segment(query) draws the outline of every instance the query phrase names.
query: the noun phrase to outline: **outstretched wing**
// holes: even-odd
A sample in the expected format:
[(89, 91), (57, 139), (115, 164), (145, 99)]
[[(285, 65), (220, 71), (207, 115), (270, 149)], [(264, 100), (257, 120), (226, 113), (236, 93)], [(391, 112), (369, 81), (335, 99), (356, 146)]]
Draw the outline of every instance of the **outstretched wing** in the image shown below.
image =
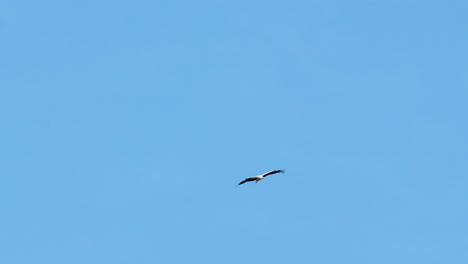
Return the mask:
[(262, 175), (264, 177), (274, 174), (279, 173), (284, 173), (284, 170), (275, 170), (268, 172)]
[(247, 178), (240, 182), (238, 185), (240, 185), (250, 181), (253, 181), (257, 178), (253, 177), (248, 177), (250, 178)]

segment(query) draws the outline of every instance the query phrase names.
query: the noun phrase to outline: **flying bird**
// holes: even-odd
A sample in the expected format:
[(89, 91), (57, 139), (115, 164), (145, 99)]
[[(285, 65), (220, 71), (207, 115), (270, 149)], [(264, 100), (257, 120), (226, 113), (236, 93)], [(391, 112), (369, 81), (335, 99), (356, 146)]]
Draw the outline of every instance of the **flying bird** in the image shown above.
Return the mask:
[(273, 170), (258, 176), (248, 177), (239, 183), (238, 186), (247, 182), (251, 181), (255, 181), (257, 183), (259, 181), (264, 179), (264, 177), (274, 174), (279, 173), (284, 173), (284, 170)]

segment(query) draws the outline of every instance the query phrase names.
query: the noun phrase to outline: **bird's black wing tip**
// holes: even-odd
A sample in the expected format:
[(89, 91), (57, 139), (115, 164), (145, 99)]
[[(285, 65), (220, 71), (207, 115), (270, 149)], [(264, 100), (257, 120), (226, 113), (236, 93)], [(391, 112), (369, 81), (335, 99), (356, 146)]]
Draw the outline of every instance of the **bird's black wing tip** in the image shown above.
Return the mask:
[(246, 179), (245, 179), (238, 184), (239, 185), (243, 184), (247, 182), (253, 181), (256, 179), (250, 178), (251, 179), (248, 178)]

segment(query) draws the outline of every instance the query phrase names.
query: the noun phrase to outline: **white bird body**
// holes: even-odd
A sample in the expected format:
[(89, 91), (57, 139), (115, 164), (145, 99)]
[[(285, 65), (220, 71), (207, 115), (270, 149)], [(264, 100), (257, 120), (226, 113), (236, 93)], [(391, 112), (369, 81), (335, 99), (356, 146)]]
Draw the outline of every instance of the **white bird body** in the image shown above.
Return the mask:
[(257, 182), (263, 179), (264, 178), (260, 175), (258, 176), (254, 176), (246, 178), (246, 180), (248, 180), (253, 181), (253, 180)]
[(246, 182), (251, 181), (255, 181), (256, 183), (261, 180), (262, 180), (267, 176), (273, 174), (280, 173), (284, 173), (284, 170), (275, 170), (268, 172), (261, 175), (250, 177), (245, 178), (245, 179), (238, 184), (239, 185), (240, 185)]

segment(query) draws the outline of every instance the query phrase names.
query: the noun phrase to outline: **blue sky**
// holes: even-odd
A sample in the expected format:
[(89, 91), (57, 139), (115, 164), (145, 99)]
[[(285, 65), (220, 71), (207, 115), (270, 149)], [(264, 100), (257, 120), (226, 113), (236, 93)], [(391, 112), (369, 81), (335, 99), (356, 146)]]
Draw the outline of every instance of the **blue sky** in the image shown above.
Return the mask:
[[(466, 263), (468, 239), (468, 121), (468, 22), (466, 1), (85, 1), (17, 1), (0, 2), (0, 107), (1, 128), (0, 240), (0, 262), (13, 264), (98, 263), (290, 263), (361, 264)], [(286, 169), (286, 174), (274, 175), (257, 184), (235, 185), (244, 178), (275, 169)]]

